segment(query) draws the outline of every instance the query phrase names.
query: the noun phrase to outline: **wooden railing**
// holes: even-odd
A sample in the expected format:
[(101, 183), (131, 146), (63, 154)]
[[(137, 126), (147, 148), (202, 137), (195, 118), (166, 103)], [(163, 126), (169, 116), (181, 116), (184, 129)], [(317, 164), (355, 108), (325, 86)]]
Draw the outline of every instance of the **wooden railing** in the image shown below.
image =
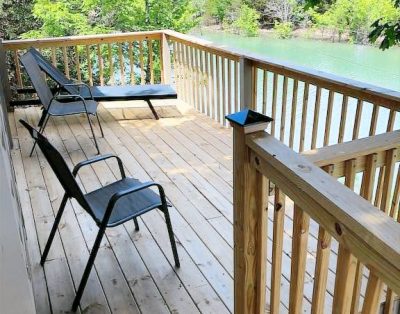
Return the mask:
[(170, 82), (170, 58), (168, 46), (165, 36), (162, 31), (151, 31), (147, 32), (137, 32), (102, 35), (77, 36), (69, 37), (3, 41), (4, 49), (8, 51), (7, 62), (10, 66), (9, 71), (10, 84), (20, 90), (30, 86), (29, 79), (21, 68), (17, 57), (31, 47), (37, 48), (50, 62), (64, 72), (67, 77), (91, 85), (114, 85), (168, 83)]
[(269, 129), (270, 133), (297, 151), (303, 151), (390, 131), (400, 128), (400, 93), (326, 73), (247, 54), (238, 53), (216, 46), (210, 42), (171, 31), (164, 31), (173, 47), (175, 78), (180, 97), (195, 108), (211, 117), (222, 124), (226, 124), (223, 117), (242, 108), (246, 107), (275, 118)]
[(400, 129), (400, 93), (322, 72), (234, 51), (217, 46), (210, 42), (169, 30), (158, 31), (125, 33), (28, 40), (4, 41), (4, 47), (8, 52), (8, 62), (10, 69), (11, 84), (20, 89), (30, 84), (18, 61), (18, 55), (32, 46), (37, 48), (69, 77), (89, 84), (114, 85), (156, 83), (174, 83), (179, 97), (197, 110), (204, 113), (222, 124), (227, 126), (224, 116), (246, 107), (275, 118), (268, 131), (290, 147), (299, 152), (394, 130)]
[[(398, 187), (396, 192), (392, 187), (396, 165), (399, 161), (400, 140), (398, 131), (388, 135), (385, 140), (377, 138), (381, 144), (376, 152), (372, 152), (371, 147), (361, 150), (358, 156), (351, 149), (346, 156), (336, 150), (327, 160), (327, 164), (318, 158), (318, 151), (308, 157), (324, 167), (324, 171), (264, 131), (266, 124), (257, 122), (243, 126), (232, 117), (234, 140), (234, 226), (235, 250), (235, 313), (264, 313), (265, 303), (269, 303), (270, 313), (280, 313), (280, 305), (283, 295), (281, 277), (285, 212), (293, 206), (293, 221), (289, 299), (289, 313), (299, 313), (303, 312), (303, 304), (306, 267), (310, 263), (309, 240), (311, 226), (319, 228), (313, 283), (313, 291), (310, 303), (311, 313), (326, 313), (327, 283), (332, 242), (337, 241), (337, 260), (331, 309), (336, 313), (358, 313), (361, 306), (363, 313), (377, 313), (382, 289), (387, 286), (387, 305), (392, 304), (393, 292), (400, 293), (400, 225), (387, 215), (393, 211), (398, 212)], [(265, 302), (266, 270), (267, 208), (267, 181), (275, 184), (273, 224), (272, 259), (269, 300)], [(383, 183), (377, 207), (370, 203), (375, 171), (377, 166), (384, 167)], [(357, 180), (355, 174), (360, 171), (364, 173), (361, 185), (361, 197), (352, 191)], [(359, 282), (362, 275), (368, 277), (368, 284), (361, 303)], [(344, 187), (326, 172), (344, 177)], [(328, 148), (320, 154), (328, 156)], [(363, 272), (362, 265), (366, 265), (367, 271)], [(341, 144), (342, 148), (349, 145)]]

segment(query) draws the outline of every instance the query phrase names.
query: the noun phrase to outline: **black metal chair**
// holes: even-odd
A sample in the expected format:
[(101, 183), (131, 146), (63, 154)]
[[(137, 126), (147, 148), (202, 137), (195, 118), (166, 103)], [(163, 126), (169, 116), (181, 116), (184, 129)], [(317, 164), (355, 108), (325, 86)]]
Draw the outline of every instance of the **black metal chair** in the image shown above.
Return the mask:
[[(43, 113), (38, 125), (40, 128), (38, 133), (43, 133), (50, 116), (62, 116), (85, 113), (93, 136), (93, 138), (98, 154), (100, 153), (96, 138), (89, 115), (96, 116), (100, 129), (102, 137), (104, 137), (104, 135), (97, 112), (98, 103), (92, 99), (85, 99), (80, 95), (62, 95), (56, 94), (54, 97), (50, 88), (47, 84), (38, 65), (37, 64), (35, 58), (29, 52), (21, 56), (20, 60), (31, 80), (33, 86), (43, 106)], [(30, 157), (34, 150), (36, 143), (35, 141), (30, 154)], [(84, 84), (78, 83), (73, 85), (87, 86)], [(90, 92), (89, 86), (87, 87), (89, 91)]]
[(99, 101), (128, 100), (145, 100), (157, 121), (159, 118), (156, 111), (152, 105), (151, 100), (156, 99), (176, 99), (177, 95), (176, 91), (170, 85), (164, 84), (128, 85), (122, 86), (92, 86), (81, 90), (74, 85), (72, 80), (68, 78), (56, 67), (45, 59), (39, 51), (31, 47), (27, 52), (32, 54), (40, 68), (59, 85), (59, 87), (71, 94), (78, 94), (86, 99), (89, 97)]
[[(68, 199), (75, 198), (78, 202), (93, 219), (99, 227), (98, 233), (92, 249), (72, 306), (72, 310), (76, 311), (79, 304), (103, 236), (107, 227), (114, 227), (124, 223), (129, 220), (133, 219), (135, 226), (137, 232), (139, 228), (137, 217), (149, 211), (157, 208), (164, 213), (166, 223), (176, 267), (180, 267), (180, 265), (170, 218), (168, 210), (168, 203), (163, 189), (161, 185), (154, 182), (149, 182), (143, 183), (138, 180), (126, 177), (121, 159), (114, 155), (109, 154), (101, 156), (97, 156), (79, 163), (75, 166), (72, 173), (61, 155), (49, 142), (46, 138), (24, 120), (20, 120), (20, 123), (27, 128), (32, 137), (37, 143), (65, 191), (65, 192), (40, 261), (40, 263), (43, 267), (51, 245)], [(116, 158), (122, 178), (115, 182), (86, 194), (82, 192), (75, 178), (79, 170), (83, 167), (110, 158)], [(159, 195), (150, 188), (155, 187), (158, 189)]]

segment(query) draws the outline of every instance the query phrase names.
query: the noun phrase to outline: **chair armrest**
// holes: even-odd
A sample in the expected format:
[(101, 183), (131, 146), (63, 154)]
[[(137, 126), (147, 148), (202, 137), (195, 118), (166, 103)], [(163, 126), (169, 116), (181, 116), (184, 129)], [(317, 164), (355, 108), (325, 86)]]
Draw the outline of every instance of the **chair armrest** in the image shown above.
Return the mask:
[(105, 213), (101, 224), (105, 227), (111, 215), (113, 209), (118, 200), (124, 197), (125, 196), (153, 186), (157, 187), (159, 191), (161, 202), (163, 206), (167, 206), (167, 204), (163, 187), (159, 184), (154, 182), (145, 182), (138, 186), (134, 187), (118, 192), (114, 193), (112, 197), (110, 199)]
[(86, 160), (82, 161), (75, 165), (73, 172), (74, 177), (75, 177), (80, 169), (81, 168), (88, 165), (111, 158), (116, 158), (117, 160), (120, 171), (122, 178), (124, 178), (126, 177), (125, 173), (121, 159), (117, 156), (112, 154), (104, 154), (106, 155), (95, 156)]
[(66, 86), (76, 86), (80, 87), (81, 86), (86, 87), (89, 92), (89, 94), (92, 100), (94, 100), (92, 92), (89, 86), (89, 85), (86, 84), (81, 82), (76, 82), (72, 83), (67, 83), (62, 85), (63, 87)]

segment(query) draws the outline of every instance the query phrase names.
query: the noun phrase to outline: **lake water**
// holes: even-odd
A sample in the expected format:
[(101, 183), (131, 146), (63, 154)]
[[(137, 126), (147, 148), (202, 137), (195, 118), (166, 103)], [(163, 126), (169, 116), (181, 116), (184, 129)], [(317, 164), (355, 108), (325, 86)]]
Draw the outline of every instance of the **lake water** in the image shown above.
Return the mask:
[(400, 91), (400, 48), (396, 47), (385, 51), (380, 51), (377, 47), (356, 45), (345, 43), (334, 43), (326, 41), (320, 41), (296, 38), (290, 39), (280, 39), (276, 38), (272, 35), (267, 37), (266, 36), (249, 38), (227, 33), (217, 32), (200, 32), (196, 31), (195, 35), (213, 42), (219, 46), (224, 46), (233, 48), (245, 52), (256, 53), (268, 57), (296, 64), (335, 74), (387, 88)]

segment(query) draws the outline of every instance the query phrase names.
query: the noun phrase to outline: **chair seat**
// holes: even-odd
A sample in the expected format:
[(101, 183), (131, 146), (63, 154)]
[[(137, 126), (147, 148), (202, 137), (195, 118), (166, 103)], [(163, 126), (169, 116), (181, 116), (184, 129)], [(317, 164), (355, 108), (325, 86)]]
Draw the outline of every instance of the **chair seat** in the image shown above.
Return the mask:
[[(50, 107), (49, 114), (54, 116), (69, 115), (77, 114), (86, 112), (82, 101), (65, 102), (53, 101), (53, 102)], [(94, 115), (96, 114), (98, 104), (96, 101), (90, 100), (85, 100), (88, 113)]]
[[(142, 214), (155, 208), (161, 208), (162, 205), (160, 196), (151, 189), (147, 188), (127, 195), (118, 200), (113, 210), (107, 226), (110, 227), (116, 226)], [(143, 183), (138, 180), (129, 178), (125, 178), (84, 195), (93, 212), (96, 223), (100, 224), (103, 218), (110, 199), (116, 192), (120, 192), (126, 189), (135, 187)]]

